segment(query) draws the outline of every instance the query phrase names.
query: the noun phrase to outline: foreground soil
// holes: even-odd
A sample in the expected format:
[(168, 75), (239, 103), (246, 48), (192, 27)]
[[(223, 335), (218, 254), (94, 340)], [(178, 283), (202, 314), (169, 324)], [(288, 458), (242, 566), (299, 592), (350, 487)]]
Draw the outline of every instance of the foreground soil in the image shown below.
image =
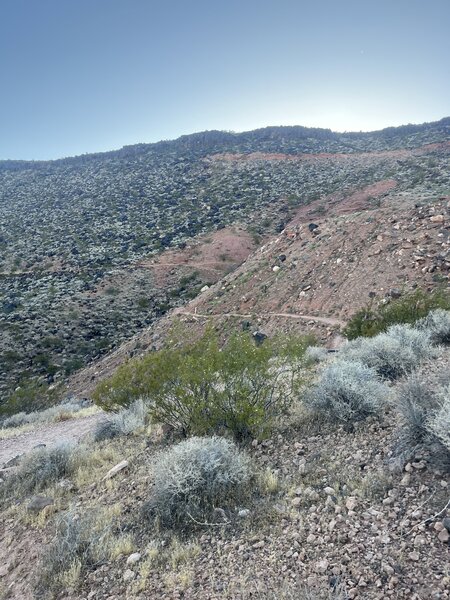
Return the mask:
[[(100, 507), (116, 507), (115, 524), (133, 537), (133, 546), (114, 560), (92, 568), (80, 578), (78, 590), (67, 589), (58, 596), (61, 600), (142, 598), (146, 599), (198, 599), (299, 598), (307, 586), (312, 598), (436, 600), (450, 598), (449, 547), (448, 525), (450, 478), (420, 449), (405, 463), (398, 462), (393, 453), (397, 440), (397, 426), (395, 414), (390, 409), (381, 420), (369, 419), (350, 429), (305, 418), (300, 405), (294, 408), (289, 420), (268, 439), (254, 442), (246, 449), (261, 472), (271, 471), (271, 483), (267, 490), (234, 512), (217, 511), (217, 518), (207, 524), (200, 524), (184, 534), (158, 530), (141, 516), (142, 505), (151, 493), (151, 467), (155, 454), (174, 441), (156, 431), (149, 436), (140, 435), (92, 446), (92, 452), (102, 452), (108, 458), (87, 474), (85, 485), (66, 485), (50, 492), (55, 496), (55, 508), (40, 520), (30, 521), (21, 505), (9, 508), (3, 516), (4, 527), (0, 533), (0, 581), (11, 598), (27, 600), (32, 598), (32, 584), (39, 570), (39, 560), (45, 560), (45, 549), (53, 537), (58, 516), (70, 507), (81, 514)], [(448, 378), (450, 353), (448, 349), (439, 358), (422, 365), (420, 376), (434, 384)], [(102, 480), (110, 467), (124, 459), (130, 464), (112, 479)], [(141, 571), (150, 551), (155, 559), (150, 572)], [(141, 554), (135, 562), (127, 560), (134, 553)]]

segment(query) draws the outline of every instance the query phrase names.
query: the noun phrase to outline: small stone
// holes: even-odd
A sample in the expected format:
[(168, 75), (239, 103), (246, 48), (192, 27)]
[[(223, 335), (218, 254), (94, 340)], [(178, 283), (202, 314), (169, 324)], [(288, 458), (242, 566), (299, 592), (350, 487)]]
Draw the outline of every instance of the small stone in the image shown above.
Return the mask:
[(430, 217), (430, 221), (434, 223), (443, 223), (444, 221), (444, 215), (440, 214), (442, 215), (435, 215)]
[(129, 464), (127, 460), (124, 460), (119, 463), (110, 469), (106, 475), (103, 479), (103, 480), (111, 478), (118, 474), (121, 471), (127, 468)]
[(357, 597), (358, 593), (358, 590), (355, 588), (351, 588), (348, 592), (347, 596), (348, 596), (349, 599), (353, 599)]
[(276, 272), (280, 271), (280, 267), (278, 265), (274, 265), (276, 266), (273, 266), (272, 270), (274, 273), (278, 273)]
[(27, 506), (27, 510), (31, 512), (40, 512), (46, 507), (54, 504), (54, 500), (52, 498), (43, 496), (34, 496), (30, 501)]
[(450, 538), (450, 534), (447, 529), (444, 529), (438, 534), (438, 538), (441, 542), (446, 543), (448, 542)]
[(353, 496), (349, 497), (348, 497), (345, 504), (348, 511), (349, 510), (354, 510), (357, 504), (357, 498)]
[(129, 582), (133, 580), (135, 576), (135, 574), (131, 569), (127, 569), (124, 573), (123, 578), (124, 582)]
[(416, 551), (414, 551), (410, 553), (409, 554), (410, 561), (411, 560), (416, 562), (419, 561), (420, 557), (419, 553)]
[(202, 287), (200, 291), (202, 293), (207, 291), (208, 289), (209, 291), (209, 287), (210, 286), (206, 285)]
[(442, 520), (442, 524), (450, 533), (450, 517), (446, 517)]
[(292, 499), (292, 502), (291, 502), (294, 507), (299, 507), (302, 501), (300, 497), (296, 497)]
[(329, 563), (327, 559), (323, 559), (323, 560), (317, 562), (315, 566), (315, 570), (319, 573), (323, 574), (326, 573), (327, 569), (328, 569)]
[(307, 536), (306, 541), (308, 543), (314, 543), (316, 540), (317, 539), (315, 535), (311, 533)]
[(245, 518), (249, 516), (250, 512), (250, 510), (248, 509), (240, 509), (238, 512), (238, 516), (242, 518)]
[(126, 564), (128, 565), (132, 565), (135, 564), (141, 560), (141, 553), (137, 552), (132, 554), (127, 558)]
[(333, 495), (335, 494), (335, 490), (333, 488), (329, 487), (325, 487), (324, 490), (325, 494), (330, 495), (328, 496)]

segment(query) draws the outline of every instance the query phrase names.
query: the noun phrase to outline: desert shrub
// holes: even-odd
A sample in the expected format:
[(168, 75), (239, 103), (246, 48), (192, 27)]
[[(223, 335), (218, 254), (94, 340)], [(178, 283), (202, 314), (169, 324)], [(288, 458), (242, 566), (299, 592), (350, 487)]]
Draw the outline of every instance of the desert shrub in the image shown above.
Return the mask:
[(372, 337), (387, 330), (391, 325), (408, 323), (412, 324), (424, 317), (433, 309), (439, 309), (450, 310), (450, 295), (448, 290), (440, 289), (427, 293), (419, 289), (389, 303), (375, 308), (372, 303), (356, 312), (347, 324), (344, 330), (344, 335), (351, 340), (360, 337)]
[(372, 414), (376, 414), (380, 412), (389, 394), (389, 390), (386, 385), (379, 381), (374, 370), (358, 362), (350, 362), (343, 360), (339, 360), (325, 367), (316, 384), (304, 397), (304, 402), (308, 408), (320, 413), (328, 418), (346, 422), (361, 420)]
[(429, 333), (432, 342), (436, 344), (450, 344), (450, 310), (437, 309), (432, 311), (425, 317), (419, 320), (416, 325), (418, 329), (424, 330)]
[(347, 360), (355, 360), (375, 369), (379, 376), (386, 379), (394, 380), (412, 371), (419, 365), (421, 361), (433, 355), (434, 351), (431, 344), (429, 333), (407, 325), (395, 325), (388, 328), (386, 332), (369, 339), (359, 338), (346, 345), (340, 352), (340, 356)]
[(440, 403), (438, 407), (427, 420), (425, 424), (425, 428), (430, 435), (437, 439), (446, 451), (448, 457), (450, 460), (450, 388), (447, 388), (439, 399)]
[(311, 346), (306, 349), (305, 354), (305, 359), (308, 364), (316, 364), (324, 361), (328, 359), (329, 355), (328, 351), (324, 348), (319, 346)]
[(99, 442), (101, 441), (131, 434), (137, 430), (145, 427), (148, 416), (148, 409), (142, 400), (136, 400), (130, 407), (120, 410), (114, 414), (110, 414), (107, 419), (98, 423), (95, 429), (93, 436), (95, 441)]
[(253, 476), (249, 458), (227, 439), (213, 436), (208, 438), (194, 437), (184, 441), (159, 454), (155, 459), (153, 470), (154, 475), (152, 496), (144, 507), (144, 514), (151, 520), (155, 520), (165, 527), (185, 527), (209, 520), (215, 508), (225, 509), (236, 505), (248, 495)]
[(400, 447), (407, 449), (413, 449), (420, 444), (424, 443), (429, 436), (427, 428), (427, 422), (431, 415), (436, 409), (438, 405), (438, 401), (436, 395), (429, 386), (416, 375), (412, 375), (399, 387), (395, 396), (394, 404), (400, 416)]
[(282, 413), (292, 399), (299, 381), (300, 359), (309, 343), (305, 338), (274, 340), (267, 340), (261, 345), (257, 346), (248, 334), (234, 334), (221, 347), (217, 335), (209, 331), (199, 339), (184, 345), (173, 345), (138, 360), (131, 361), (118, 369), (111, 379), (100, 383), (94, 394), (94, 400), (104, 408), (111, 409), (120, 406), (127, 406), (138, 397), (148, 401), (150, 416), (157, 421), (167, 424), (185, 434), (209, 434), (228, 428), (238, 440), (261, 435), (274, 419)]
[(68, 476), (72, 473), (74, 466), (74, 461), (72, 456), (73, 448), (68, 445), (61, 445), (50, 449), (44, 448), (35, 450), (23, 457), (17, 470), (8, 476), (4, 482), (0, 487), (0, 500), (4, 500), (12, 496), (16, 497), (25, 496), (28, 494), (41, 491), (50, 484), (59, 480), (60, 478)]

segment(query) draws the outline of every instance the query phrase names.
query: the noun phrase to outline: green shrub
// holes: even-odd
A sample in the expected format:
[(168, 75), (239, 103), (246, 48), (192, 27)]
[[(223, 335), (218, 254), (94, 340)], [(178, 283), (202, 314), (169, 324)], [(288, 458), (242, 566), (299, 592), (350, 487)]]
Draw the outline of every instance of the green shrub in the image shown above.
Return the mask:
[(221, 347), (217, 336), (209, 330), (203, 337), (188, 344), (180, 345), (173, 344), (162, 350), (148, 355), (142, 359), (134, 360), (119, 368), (113, 377), (98, 386), (93, 396), (95, 402), (104, 408), (110, 409), (131, 404), (137, 397), (147, 400), (151, 417), (157, 421), (169, 425), (185, 434), (210, 434), (223, 429), (230, 430), (237, 440), (262, 435), (276, 417), (283, 413), (294, 395), (300, 382), (299, 376), (300, 358), (304, 353), (309, 340), (302, 338), (297, 339), (267, 340), (258, 347), (248, 334), (235, 334)]
[(351, 340), (360, 337), (372, 337), (387, 330), (390, 325), (407, 323), (412, 324), (426, 316), (431, 310), (440, 308), (446, 310), (450, 310), (450, 293), (444, 289), (440, 289), (427, 293), (419, 289), (400, 298), (392, 301), (388, 304), (374, 308), (372, 303), (356, 312), (344, 329), (344, 335)]
[(317, 383), (304, 397), (304, 402), (307, 407), (321, 414), (327, 418), (344, 422), (349, 422), (361, 420), (372, 414), (376, 414), (380, 412), (389, 395), (389, 390), (386, 385), (379, 381), (374, 370), (358, 362), (350, 362), (343, 360), (338, 360), (325, 367), (320, 376)]
[(230, 441), (220, 437), (201, 438), (193, 437), (178, 444), (162, 452), (156, 457), (153, 468), (153, 491), (151, 497), (144, 507), (144, 515), (151, 521), (155, 520), (165, 527), (185, 527), (209, 520), (215, 508), (225, 509), (233, 507), (248, 496), (253, 476), (249, 458)]

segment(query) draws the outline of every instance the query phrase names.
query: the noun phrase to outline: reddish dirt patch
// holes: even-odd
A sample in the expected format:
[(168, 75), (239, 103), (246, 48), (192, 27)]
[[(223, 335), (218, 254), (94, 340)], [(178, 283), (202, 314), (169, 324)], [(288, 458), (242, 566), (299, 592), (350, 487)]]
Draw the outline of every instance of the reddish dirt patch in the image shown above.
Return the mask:
[(169, 250), (156, 257), (141, 261), (136, 267), (147, 269), (152, 269), (156, 284), (163, 285), (179, 271), (189, 272), (198, 271), (206, 279), (216, 282), (223, 274), (232, 270), (243, 263), (255, 248), (255, 244), (250, 234), (239, 226), (222, 229), (207, 235), (201, 236), (184, 249)]
[(325, 215), (330, 216), (334, 216), (353, 213), (377, 208), (378, 200), (392, 190), (397, 186), (397, 182), (392, 179), (380, 181), (361, 189), (347, 195), (343, 192), (333, 194), (323, 199), (319, 199), (306, 206), (302, 206), (297, 212), (290, 226), (298, 224)]

